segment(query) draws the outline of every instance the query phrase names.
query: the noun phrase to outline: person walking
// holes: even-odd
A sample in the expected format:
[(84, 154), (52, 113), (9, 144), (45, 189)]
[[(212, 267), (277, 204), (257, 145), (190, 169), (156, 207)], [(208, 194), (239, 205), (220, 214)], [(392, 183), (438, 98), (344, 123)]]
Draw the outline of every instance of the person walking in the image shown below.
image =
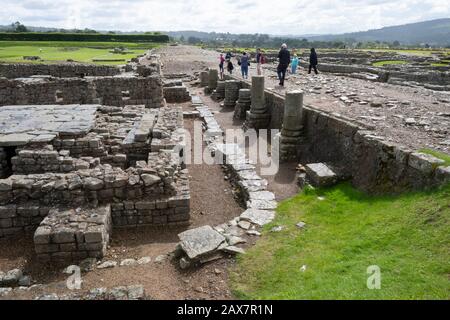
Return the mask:
[(286, 44), (283, 44), (280, 51), (278, 55), (279, 63), (278, 67), (277, 68), (278, 77), (280, 82), (279, 84), (280, 86), (284, 86), (285, 79), (287, 70), (289, 66), (291, 60), (290, 53), (288, 49)]
[(219, 61), (221, 62), (219, 62), (220, 78), (222, 81), (224, 78), (224, 67), (225, 59), (223, 55), (224, 54), (220, 54)]
[(227, 64), (227, 71), (228, 71), (230, 75), (232, 75), (234, 68), (234, 66), (231, 60), (232, 59), (228, 60), (226, 61), (228, 61)]
[(294, 56), (291, 62), (291, 72), (292, 74), (296, 74), (297, 69), (299, 64), (299, 57), (298, 59), (297, 54), (294, 54)]
[(244, 52), (240, 60), (240, 63), (242, 75), (243, 79), (248, 79), (248, 71), (250, 63), (249, 61), (249, 57), (246, 52)]
[(318, 64), (318, 59), (317, 54), (314, 48), (311, 49), (310, 60), (309, 70), (308, 75), (309, 73), (310, 75), (313, 68), (316, 75), (318, 74), (317, 66)]
[(265, 57), (261, 49), (259, 48), (258, 48), (256, 53), (257, 71), (257, 75), (262, 75), (262, 66), (265, 62)]

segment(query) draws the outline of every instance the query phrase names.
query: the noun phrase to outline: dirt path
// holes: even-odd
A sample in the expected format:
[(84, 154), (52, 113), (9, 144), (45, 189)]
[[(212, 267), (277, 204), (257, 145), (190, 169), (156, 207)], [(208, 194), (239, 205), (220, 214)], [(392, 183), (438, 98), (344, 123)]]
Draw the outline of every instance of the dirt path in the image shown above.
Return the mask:
[[(177, 235), (185, 230), (205, 225), (218, 225), (228, 221), (241, 214), (243, 210), (234, 199), (230, 183), (224, 179), (224, 173), (219, 165), (189, 165), (189, 173), (191, 200), (191, 223), (190, 227), (154, 228), (149, 227), (135, 228), (115, 229), (112, 236), (112, 240), (107, 255), (102, 261), (113, 260), (119, 262), (124, 259), (139, 259), (143, 257), (152, 257), (152, 262), (146, 265), (131, 267), (116, 267), (111, 269), (95, 270), (83, 275), (83, 291), (88, 291), (95, 288), (103, 287), (110, 288), (127, 285), (143, 285), (148, 296), (153, 299), (228, 299), (232, 298), (228, 285), (228, 270), (234, 263), (233, 259), (223, 259), (205, 265), (198, 269), (187, 271), (182, 271), (165, 256), (174, 250), (178, 241)], [(32, 236), (32, 232), (24, 238), (23, 236), (0, 240), (0, 270), (7, 270), (20, 267), (37, 283), (46, 285), (44, 287), (9, 295), (7, 299), (32, 299), (38, 295), (53, 293), (60, 294), (70, 293), (65, 284), (67, 276), (62, 273), (62, 269), (42, 265), (35, 261)], [(185, 128), (190, 131), (193, 138), (193, 125), (195, 120), (185, 120)], [(159, 262), (154, 261), (159, 257), (166, 257), (163, 261)]]

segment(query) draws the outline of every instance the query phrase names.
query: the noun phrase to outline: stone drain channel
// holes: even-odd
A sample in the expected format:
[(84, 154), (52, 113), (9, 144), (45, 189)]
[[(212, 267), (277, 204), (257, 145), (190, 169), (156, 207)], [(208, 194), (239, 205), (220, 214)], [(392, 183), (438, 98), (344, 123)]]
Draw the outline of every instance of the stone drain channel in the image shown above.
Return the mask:
[(199, 96), (192, 96), (192, 102), (193, 106), (205, 124), (204, 139), (211, 154), (214, 158), (220, 160), (231, 174), (231, 180), (235, 182), (244, 198), (246, 209), (240, 216), (226, 223), (213, 227), (208, 225), (186, 231), (179, 234), (180, 242), (174, 255), (179, 261), (180, 268), (184, 269), (222, 258), (226, 254), (245, 254), (245, 250), (237, 246), (247, 242), (243, 237), (244, 234), (251, 236), (259, 236), (259, 228), (273, 221), (277, 204), (274, 193), (267, 191), (268, 182), (257, 174), (255, 165), (246, 157), (245, 152), (236, 144), (225, 144), (222, 129), (216, 120), (213, 113), (209, 107), (205, 105)]

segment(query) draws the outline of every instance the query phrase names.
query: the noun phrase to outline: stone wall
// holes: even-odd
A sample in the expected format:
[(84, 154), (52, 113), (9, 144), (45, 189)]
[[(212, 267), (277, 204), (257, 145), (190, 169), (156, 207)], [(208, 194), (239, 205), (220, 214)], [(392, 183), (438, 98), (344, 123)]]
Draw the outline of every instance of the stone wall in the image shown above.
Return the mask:
[(89, 170), (80, 170), (65, 174), (51, 173), (23, 175), (13, 175), (6, 179), (0, 180), (0, 205), (6, 205), (12, 203), (25, 203), (29, 201), (37, 201), (42, 205), (62, 203), (78, 206), (88, 203), (109, 202), (116, 200), (126, 200), (139, 199), (145, 196), (173, 195), (175, 191), (173, 183), (178, 179), (178, 163), (170, 153), (160, 153), (160, 162), (149, 165), (141, 162), (138, 167), (124, 170), (106, 165), (101, 165)]
[(109, 77), (87, 78), (82, 79), (78, 78), (41, 78), (19, 79), (11, 80), (0, 78), (0, 106), (5, 105), (19, 105), (36, 104), (40, 105), (49, 104), (100, 104), (122, 107), (126, 105), (144, 105), (148, 108), (160, 108), (163, 104), (163, 94), (162, 81), (159, 76), (151, 76), (146, 78), (128, 77)]
[(18, 204), (0, 205), (0, 237), (8, 236), (22, 232), (35, 230), (46, 216), (49, 214), (50, 207), (41, 205), (37, 202), (30, 202), (26, 204)]
[(110, 205), (94, 208), (81, 208), (73, 209), (55, 208), (50, 210), (48, 215), (41, 223), (35, 233), (33, 238), (38, 259), (42, 262), (65, 263), (72, 261), (79, 261), (88, 257), (97, 258), (102, 258), (106, 253), (110, 237), (112, 227), (111, 220), (111, 212)]
[(8, 171), (7, 155), (5, 150), (3, 149), (5, 148), (0, 147), (0, 179), (6, 176), (9, 170)]
[(166, 100), (167, 103), (182, 103), (187, 102), (191, 100), (191, 97), (187, 87), (182, 84), (181, 85), (167, 86), (164, 87), (164, 96)]
[(100, 164), (100, 159), (88, 158), (76, 159), (69, 156), (70, 152), (66, 150), (63, 150), (59, 152), (48, 147), (47, 150), (37, 149), (24, 149), (16, 151), (17, 155), (11, 159), (12, 165), (12, 170), (14, 174), (32, 174), (50, 172), (58, 173), (71, 172), (73, 171), (92, 168)]
[(349, 119), (338, 118), (306, 106), (304, 110), (306, 143), (299, 150), (298, 155), (302, 162), (325, 162), (335, 165), (342, 175), (350, 178), (355, 186), (365, 191), (373, 193), (395, 193), (410, 190), (422, 189), (443, 184), (450, 181), (450, 167), (444, 168), (443, 161), (428, 155), (417, 153), (402, 146), (390, 143), (382, 137), (376, 136), (374, 132), (358, 126)]
[(190, 194), (189, 190), (188, 173), (186, 169), (180, 173), (180, 177), (177, 181), (176, 186), (176, 194), (172, 196), (160, 197), (156, 199), (147, 198), (137, 201), (125, 201), (111, 204), (113, 225), (119, 227), (148, 225), (158, 226), (161, 225), (178, 225), (188, 223), (190, 218)]
[[(305, 142), (298, 150), (298, 159), (303, 163), (312, 163), (323, 162), (333, 164), (342, 176), (351, 180), (356, 187), (367, 192), (378, 193), (395, 193), (407, 190), (422, 189), (442, 184), (450, 180), (450, 167), (445, 168), (440, 160), (430, 156), (416, 153), (401, 146), (391, 144), (382, 137), (376, 137), (374, 132), (355, 123), (352, 119), (337, 117), (319, 110), (311, 106), (303, 106), (304, 134)], [(281, 129), (283, 122), (285, 98), (269, 90), (265, 90), (266, 105), (271, 117), (269, 129)], [(242, 82), (242, 88), (251, 88), (250, 82)]]
[(118, 67), (110, 66), (76, 64), (0, 64), (0, 77), (3, 77), (11, 79), (29, 77), (35, 75), (47, 75), (55, 77), (64, 78), (87, 76), (114, 76), (120, 74), (120, 70)]

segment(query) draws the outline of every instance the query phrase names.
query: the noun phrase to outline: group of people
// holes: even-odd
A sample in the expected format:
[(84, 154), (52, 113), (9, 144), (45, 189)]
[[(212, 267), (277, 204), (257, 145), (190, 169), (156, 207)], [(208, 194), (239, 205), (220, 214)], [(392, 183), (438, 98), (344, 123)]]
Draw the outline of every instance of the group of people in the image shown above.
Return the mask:
[[(277, 72), (280, 83), (278, 84), (283, 87), (286, 77), (287, 71), (290, 65), (292, 74), (296, 74), (300, 61), (296, 53), (291, 60), (291, 55), (286, 44), (283, 44), (279, 53), (278, 56), (279, 63), (277, 68)], [(314, 70), (315, 74), (318, 74), (317, 66), (318, 64), (318, 59), (317, 54), (314, 48), (312, 48), (310, 54), (310, 61), (308, 74), (311, 74), (311, 71)]]
[[(289, 66), (292, 74), (296, 74), (300, 61), (296, 53), (291, 59), (291, 54), (286, 44), (282, 44), (281, 48), (278, 54), (278, 63), (277, 72), (280, 86), (284, 86), (285, 81)], [(220, 54), (220, 61), (219, 65), (220, 73), (220, 78), (224, 79), (225, 63), (227, 64), (227, 70), (230, 75), (233, 73), (234, 67), (232, 60), (233, 55), (230, 51), (226, 55)], [(244, 52), (238, 59), (238, 64), (240, 67), (243, 79), (248, 79), (248, 76), (251, 56), (246, 52)], [(262, 50), (258, 48), (256, 51), (256, 57), (255, 57), (257, 66), (256, 68), (258, 76), (263, 74), (262, 65), (266, 63), (266, 58)], [(316, 75), (318, 73), (317, 67), (318, 63), (318, 59), (317, 54), (314, 48), (312, 48), (310, 54), (310, 59), (308, 75), (309, 73), (310, 75), (313, 69)]]
[[(233, 74), (234, 66), (232, 61), (232, 57), (234, 57), (231, 52), (228, 52), (225, 56), (225, 58), (223, 54), (220, 54), (220, 58), (219, 56), (220, 61), (219, 65), (220, 77), (223, 81), (224, 77), (225, 67), (225, 62), (227, 66), (228, 67), (226, 67), (229, 74)], [(238, 60), (238, 66), (239, 64), (241, 70), (242, 76), (244, 79), (248, 79), (248, 74), (250, 63), (250, 59), (251, 59), (250, 55), (245, 52), (244, 52), (240, 58)], [(262, 69), (259, 66), (258, 70)]]

